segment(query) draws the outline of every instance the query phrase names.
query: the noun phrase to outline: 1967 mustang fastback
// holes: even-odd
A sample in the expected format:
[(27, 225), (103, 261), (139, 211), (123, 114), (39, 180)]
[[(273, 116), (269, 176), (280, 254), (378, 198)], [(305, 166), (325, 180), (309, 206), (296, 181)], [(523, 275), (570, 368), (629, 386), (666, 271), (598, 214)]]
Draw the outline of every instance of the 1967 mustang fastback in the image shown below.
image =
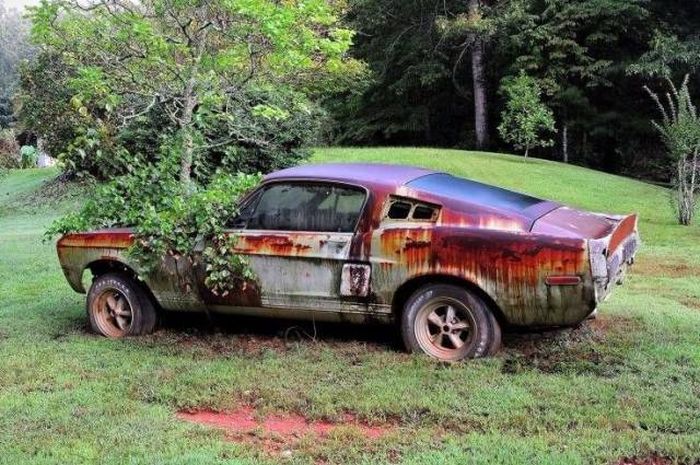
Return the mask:
[(236, 237), (235, 252), (246, 255), (256, 278), (240, 291), (221, 297), (205, 288), (203, 266), (165, 257), (162, 272), (141, 275), (125, 252), (133, 240), (130, 229), (113, 229), (65, 235), (57, 242), (58, 253), (65, 276), (73, 289), (84, 294), (83, 275), (88, 268), (94, 276), (87, 297), (87, 312), (93, 329), (109, 338), (145, 334), (155, 329), (157, 310), (225, 312), (283, 318), (398, 323), (407, 349), (446, 361), (494, 354), (500, 346), (502, 326), (571, 326), (587, 318), (622, 279), (638, 248), (637, 217), (597, 214), (574, 209), (553, 202), (437, 172), (413, 167), (372, 164), (327, 164), (300, 166), (272, 173), (241, 202), (239, 216), (230, 219), (230, 233)]

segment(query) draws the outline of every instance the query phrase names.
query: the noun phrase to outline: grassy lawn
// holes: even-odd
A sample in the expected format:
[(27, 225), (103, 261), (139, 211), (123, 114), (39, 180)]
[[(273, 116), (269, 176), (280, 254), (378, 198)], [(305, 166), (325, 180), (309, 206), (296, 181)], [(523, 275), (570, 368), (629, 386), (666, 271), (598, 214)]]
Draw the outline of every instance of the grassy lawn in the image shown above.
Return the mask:
[[(503, 155), (429, 149), (318, 149), (313, 161), (369, 161), (423, 165), (597, 211), (640, 214), (643, 250), (626, 283), (602, 306), (600, 319), (575, 329), (533, 334), (505, 333), (503, 353), (495, 358), (445, 366), (400, 352), (391, 328), (357, 328), (336, 325), (318, 326), (318, 338), (284, 337), (285, 329), (293, 323), (312, 333), (311, 324), (229, 319), (192, 318), (171, 322), (152, 336), (116, 342), (87, 333), (83, 296), (73, 293), (63, 278), (52, 244), (41, 243), (42, 231), (52, 219), (80, 203), (76, 195), (42, 205), (46, 192), (41, 183), (57, 174), (50, 170), (14, 171), (0, 180), (0, 463), (202, 463), (332, 463), (485, 464), (510, 463), (565, 464), (615, 463), (620, 457), (662, 455), (686, 464), (700, 459), (700, 227), (675, 226), (665, 189), (581, 168)], [(254, 441), (232, 441), (224, 431), (180, 421), (175, 417), (178, 410), (200, 408), (225, 410), (251, 404), (261, 412), (296, 412), (310, 419), (335, 420), (350, 412), (365, 423), (389, 427), (382, 440), (368, 440), (351, 427), (318, 441), (306, 436), (288, 446), (290, 454), (266, 450)]]

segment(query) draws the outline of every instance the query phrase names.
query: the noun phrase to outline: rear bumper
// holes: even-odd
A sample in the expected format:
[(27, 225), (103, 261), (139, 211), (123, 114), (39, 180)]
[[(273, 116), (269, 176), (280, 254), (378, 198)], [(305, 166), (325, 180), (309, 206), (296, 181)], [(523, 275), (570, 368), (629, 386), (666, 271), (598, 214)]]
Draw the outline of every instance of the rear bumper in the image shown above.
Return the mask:
[(616, 285), (622, 285), (628, 268), (634, 264), (635, 257), (641, 243), (638, 231), (635, 229), (623, 240), (615, 242), (615, 250), (610, 250), (611, 241), (610, 237), (602, 239), (589, 241), (589, 254), (595, 293), (595, 302), (599, 303), (607, 299)]

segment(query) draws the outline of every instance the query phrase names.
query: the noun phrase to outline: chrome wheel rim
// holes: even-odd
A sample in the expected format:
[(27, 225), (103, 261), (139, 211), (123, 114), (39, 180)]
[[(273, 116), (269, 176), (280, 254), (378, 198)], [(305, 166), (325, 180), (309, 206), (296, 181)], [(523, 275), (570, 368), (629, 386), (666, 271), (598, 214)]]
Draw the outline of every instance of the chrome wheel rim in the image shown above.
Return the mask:
[(98, 327), (102, 333), (109, 337), (122, 337), (127, 334), (133, 322), (133, 315), (132, 308), (127, 298), (123, 293), (116, 289), (110, 288), (103, 291), (94, 301), (92, 307), (93, 314)]
[(441, 297), (432, 300), (425, 304), (418, 312), (415, 325), (415, 336), (420, 346), (428, 355), (441, 360), (455, 361), (464, 358), (472, 344), (475, 334), (476, 323), (468, 307), (456, 299)]

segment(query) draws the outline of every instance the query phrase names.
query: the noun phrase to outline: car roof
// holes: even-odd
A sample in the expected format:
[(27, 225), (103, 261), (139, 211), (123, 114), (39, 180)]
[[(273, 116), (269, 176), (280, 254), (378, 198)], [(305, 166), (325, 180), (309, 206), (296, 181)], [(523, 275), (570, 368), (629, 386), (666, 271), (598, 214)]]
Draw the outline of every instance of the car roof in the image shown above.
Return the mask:
[(264, 180), (303, 179), (333, 180), (347, 183), (381, 185), (396, 187), (404, 185), (409, 182), (423, 176), (438, 173), (437, 171), (416, 167), (401, 165), (365, 163), (328, 163), (326, 164), (307, 164), (293, 167), (274, 172), (265, 176)]
[[(404, 186), (443, 199), (448, 199), (452, 202), (479, 209), (486, 209), (509, 216), (515, 215), (531, 222), (560, 205), (554, 202), (543, 200), (494, 186), (453, 176), (444, 172), (403, 165), (364, 163), (329, 163), (325, 164), (306, 164), (274, 172), (264, 177), (264, 181), (291, 180), (328, 180), (360, 185), (370, 188), (381, 186), (391, 190)], [(452, 190), (450, 186), (459, 182), (459, 192)]]

